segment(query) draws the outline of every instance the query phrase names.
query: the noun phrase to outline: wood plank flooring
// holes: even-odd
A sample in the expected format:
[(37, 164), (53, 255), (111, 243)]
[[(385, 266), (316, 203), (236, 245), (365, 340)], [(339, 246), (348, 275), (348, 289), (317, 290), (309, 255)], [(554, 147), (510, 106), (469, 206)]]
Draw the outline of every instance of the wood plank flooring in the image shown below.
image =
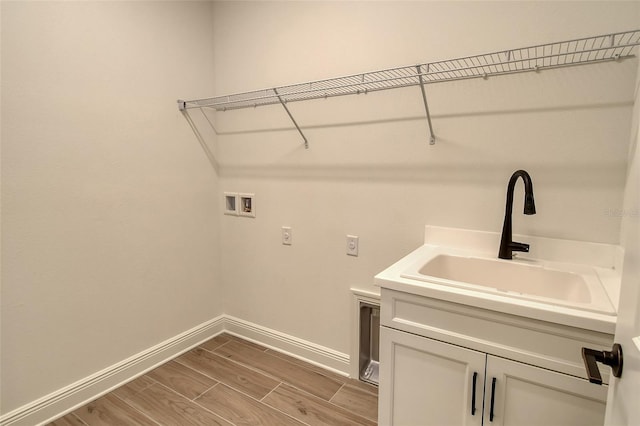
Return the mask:
[(339, 375), (280, 353), (227, 334), (222, 334), (98, 399), (49, 424), (48, 426), (71, 425), (75, 426), (130, 425), (181, 425), (268, 426), (330, 425), (335, 426), (376, 425), (377, 411), (377, 388)]

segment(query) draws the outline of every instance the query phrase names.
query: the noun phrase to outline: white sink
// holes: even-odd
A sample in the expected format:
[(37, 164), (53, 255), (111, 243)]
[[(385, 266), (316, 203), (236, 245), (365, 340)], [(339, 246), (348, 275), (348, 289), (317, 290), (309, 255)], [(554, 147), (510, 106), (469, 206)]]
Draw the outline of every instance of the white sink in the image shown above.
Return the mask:
[(539, 302), (554, 305), (565, 306), (614, 316), (616, 313), (596, 272), (588, 266), (535, 260), (506, 260), (473, 256), (455, 255), (444, 253), (437, 253), (428, 258), (415, 263), (401, 274), (402, 277), (426, 282)]

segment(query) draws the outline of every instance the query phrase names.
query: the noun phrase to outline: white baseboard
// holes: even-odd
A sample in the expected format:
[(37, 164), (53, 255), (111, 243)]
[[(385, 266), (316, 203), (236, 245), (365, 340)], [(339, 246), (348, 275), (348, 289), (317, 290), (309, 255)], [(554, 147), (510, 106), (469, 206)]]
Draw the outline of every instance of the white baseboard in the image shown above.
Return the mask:
[(227, 332), (341, 374), (347, 376), (350, 369), (349, 355), (264, 327), (231, 316), (221, 315), (94, 374), (1, 416), (0, 426), (28, 426), (45, 424), (78, 408), (191, 349), (223, 332)]
[(335, 372), (345, 376), (349, 376), (350, 360), (349, 355), (334, 350), (323, 346), (246, 321), (230, 316), (225, 316), (225, 331), (238, 336), (310, 363)]
[(197, 346), (224, 331), (224, 316), (219, 316), (182, 333), (98, 372), (8, 413), (0, 417), (0, 426), (29, 426), (44, 424), (77, 408), (143, 374), (177, 356)]

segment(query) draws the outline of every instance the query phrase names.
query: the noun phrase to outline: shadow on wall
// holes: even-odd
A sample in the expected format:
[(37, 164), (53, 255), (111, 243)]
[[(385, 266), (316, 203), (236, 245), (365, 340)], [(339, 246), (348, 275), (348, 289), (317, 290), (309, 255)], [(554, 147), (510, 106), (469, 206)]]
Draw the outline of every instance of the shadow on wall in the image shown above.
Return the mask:
[[(601, 103), (586, 105), (582, 104), (578, 105), (567, 105), (544, 108), (522, 108), (506, 110), (462, 111), (453, 113), (437, 114), (431, 114), (431, 118), (441, 120), (446, 119), (472, 117), (513, 115), (537, 113), (544, 112), (548, 113), (555, 112), (566, 112), (631, 107), (634, 103), (630, 101), (628, 102)], [(391, 123), (414, 122), (425, 122), (427, 118), (423, 115), (421, 116), (414, 116), (382, 119), (342, 122), (335, 122), (301, 126), (305, 129), (318, 129), (350, 127)], [(219, 136), (225, 136), (258, 134), (268, 132), (277, 132), (294, 131), (297, 129), (293, 125), (282, 127), (271, 127), (244, 129), (221, 131), (217, 131), (210, 118), (203, 112), (215, 134)], [(268, 106), (257, 108), (270, 108)]]
[[(220, 176), (227, 177), (262, 178), (281, 179), (340, 181), (395, 182), (417, 183), (424, 182), (455, 183), (478, 185), (506, 181), (512, 171), (513, 163), (506, 164), (486, 164), (426, 165), (378, 164), (373, 167), (369, 165), (283, 165), (279, 164), (265, 165), (234, 165), (220, 167)], [(626, 163), (594, 164), (589, 165), (569, 166), (565, 164), (535, 164), (536, 183), (551, 183), (557, 186), (599, 188), (614, 187), (621, 188), (625, 185)]]
[[(305, 150), (293, 126), (217, 132), (210, 114), (202, 110), (186, 110), (183, 114), (215, 171), (221, 176), (232, 177), (290, 179), (414, 182), (470, 183), (476, 185), (501, 182), (518, 161), (511, 158), (495, 158), (464, 155), (452, 162), (452, 156), (458, 151), (466, 149), (462, 143), (439, 136), (435, 146), (429, 147), (426, 136), (418, 148), (424, 153), (423, 158), (408, 158), (403, 161), (353, 161), (353, 156), (344, 162), (345, 156), (334, 161), (320, 161), (310, 153), (324, 144), (321, 138), (312, 138), (310, 151)], [(540, 159), (527, 159), (527, 166), (536, 170), (536, 181), (543, 184), (547, 182), (566, 186), (613, 187), (624, 187), (626, 173), (626, 163), (621, 156), (620, 161), (602, 161), (600, 157), (594, 158), (577, 156), (571, 161), (551, 155)], [(250, 135), (254, 138), (261, 135), (263, 145), (265, 133), (273, 134), (274, 138), (283, 139), (282, 132), (295, 141), (274, 161), (239, 162), (235, 163), (219, 161), (216, 148), (221, 138), (224, 144), (236, 141), (224, 139)], [(603, 110), (611, 110), (613, 115), (622, 108), (631, 108), (632, 104), (627, 102), (616, 102), (585, 105), (568, 105), (549, 108), (523, 108), (510, 110), (472, 111), (433, 115), (434, 119), (441, 122), (448, 119), (524, 115), (540, 113), (566, 113), (573, 114), (583, 111), (601, 114)], [(328, 123), (306, 126), (304, 130), (327, 130), (351, 127), (369, 127), (373, 129), (380, 125), (393, 124), (405, 125), (411, 123), (424, 126), (425, 116), (406, 117), (363, 121)], [(440, 154), (436, 154), (437, 150), (454, 150), (446, 158)], [(240, 144), (252, 144), (245, 139)], [(518, 150), (518, 145), (511, 147), (514, 151)], [(541, 143), (537, 146), (544, 148), (545, 144)]]

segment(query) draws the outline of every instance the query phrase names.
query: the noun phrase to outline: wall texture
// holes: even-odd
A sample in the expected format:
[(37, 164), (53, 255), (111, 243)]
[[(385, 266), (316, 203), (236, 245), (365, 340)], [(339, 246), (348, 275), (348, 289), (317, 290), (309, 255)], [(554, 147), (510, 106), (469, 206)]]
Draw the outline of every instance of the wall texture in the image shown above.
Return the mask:
[[(437, 144), (429, 147), (421, 95), (417, 88), (289, 105), (311, 142), (307, 151), (281, 107), (268, 107), (209, 115), (217, 133), (197, 110), (192, 114), (209, 145), (205, 153), (173, 101), (189, 99), (419, 63), (635, 28), (640, 5), (633, 2), (18, 2), (1, 1), (2, 117), (1, 413), (6, 413), (224, 313), (340, 352), (349, 353), (350, 287), (373, 291), (373, 275), (421, 244), (425, 224), (495, 231), (501, 230), (506, 183), (512, 171), (523, 167), (533, 175), (538, 212), (534, 217), (514, 216), (514, 232), (617, 244), (621, 218), (610, 213), (622, 208), (637, 60), (427, 87)], [(224, 216), (221, 203), (223, 191), (255, 193), (256, 219)], [(345, 256), (345, 234), (360, 236), (360, 257)], [(293, 246), (280, 245), (280, 226), (293, 227)]]
[(218, 180), (216, 175), (175, 102), (179, 97), (197, 96), (212, 89), (212, 3), (179, 2), (1, 2), (2, 13), (2, 331), (2, 414), (45, 395), (217, 316), (222, 307), (217, 290), (217, 243)]
[[(516, 198), (514, 233), (618, 244), (621, 218), (608, 213), (622, 207), (636, 61), (629, 61), (427, 86), (427, 91), (437, 143), (429, 147), (421, 93), (417, 87), (357, 96), (288, 104), (310, 142), (308, 151), (281, 107), (275, 106), (215, 114), (222, 191), (256, 192), (256, 219), (221, 217), (221, 260), (226, 313), (347, 353), (349, 349), (349, 287), (374, 291), (373, 275), (421, 244), (424, 224), (495, 231), (501, 231), (507, 182), (512, 172), (523, 167), (533, 176), (538, 212), (536, 216), (521, 215), (522, 198)], [(639, 4), (626, 2), (221, 2), (214, 5), (216, 95), (502, 50), (635, 28)], [(345, 234), (360, 236), (360, 257), (345, 256)], [(293, 246), (280, 244), (280, 226), (293, 227)]]

